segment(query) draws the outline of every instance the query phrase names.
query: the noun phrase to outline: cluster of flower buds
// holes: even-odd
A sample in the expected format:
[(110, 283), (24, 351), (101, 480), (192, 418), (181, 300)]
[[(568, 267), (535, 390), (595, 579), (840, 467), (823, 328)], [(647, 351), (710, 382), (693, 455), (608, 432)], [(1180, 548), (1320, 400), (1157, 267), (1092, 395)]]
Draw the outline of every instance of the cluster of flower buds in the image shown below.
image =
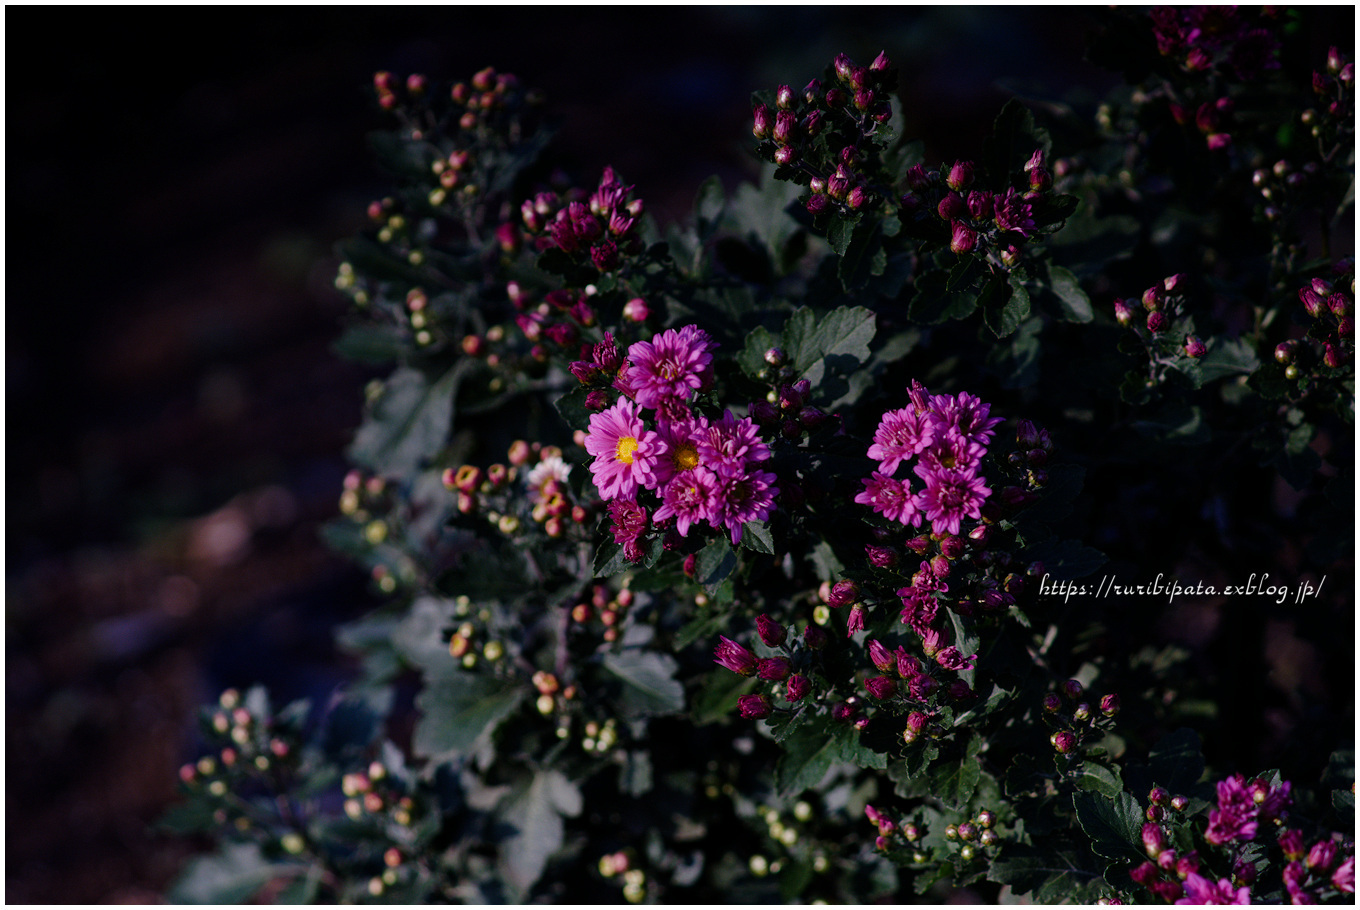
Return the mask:
[[(220, 696), (216, 707), (204, 710), (201, 720), (203, 735), (212, 752), (180, 767), (179, 776), (184, 788), (197, 795), (206, 795), (211, 801), (214, 819), (218, 825), (233, 824), (242, 832), (258, 824), (232, 795), (253, 785), (246, 781), (293, 768), (301, 742), (298, 725), (272, 715), (267, 706), (253, 705), (253, 697), (243, 698), (237, 689), (227, 689)], [(293, 833), (284, 847), (294, 853), (302, 851)]]
[[(1182, 72), (1207, 77), (1213, 73), (1235, 76), (1239, 81), (1252, 81), (1268, 70), (1278, 69), (1280, 65), (1276, 57), (1280, 44), (1265, 20), (1254, 18), (1242, 8), (1223, 6), (1191, 6), (1181, 7), (1159, 6), (1150, 12), (1154, 36), (1160, 53), (1177, 61)], [(1267, 7), (1262, 15), (1270, 15), (1273, 8)]]
[(768, 392), (765, 400), (752, 402), (748, 406), (748, 414), (764, 434), (777, 432), (786, 439), (796, 441), (806, 433), (819, 429), (834, 417), (811, 404), (811, 383), (805, 379), (794, 380), (784, 352), (778, 348), (770, 348), (765, 355), (765, 361), (770, 367), (770, 375), (778, 378), (777, 384)]
[(1276, 838), (1286, 863), (1282, 876), (1286, 891), (1292, 904), (1314, 904), (1337, 895), (1354, 895), (1354, 844), (1343, 839), (1341, 835), (1327, 835), (1308, 846), (1302, 832), (1298, 829), (1283, 828)]
[(404, 827), (411, 825), (416, 807), (414, 799), (406, 793), (404, 786), (389, 771), (381, 761), (370, 762), (366, 771), (344, 774), (341, 781), (341, 790), (344, 797), (343, 809), (347, 817), (356, 822), (366, 820), (382, 826), (392, 822)]
[(483, 469), (470, 465), (446, 469), (442, 476), (444, 487), (457, 494), (457, 510), (464, 515), (479, 514), (505, 535), (513, 535), (525, 528), (525, 518), (537, 526), (551, 539), (563, 538), (573, 529), (589, 521), (593, 513), (585, 506), (577, 503), (567, 481), (573, 467), (563, 460), (561, 448), (516, 439), (507, 452), (508, 465), (499, 463)]
[(1312, 88), (1323, 108), (1322, 116), (1316, 110), (1311, 108), (1303, 112), (1302, 118), (1305, 125), (1310, 127), (1311, 134), (1321, 142), (1331, 142), (1353, 134), (1354, 72), (1353, 64), (1334, 45), (1328, 52), (1324, 71), (1314, 71), (1312, 78)]
[[(1197, 360), (1207, 355), (1207, 345), (1197, 335), (1185, 332), (1187, 324), (1183, 317), (1187, 308), (1186, 276), (1177, 273), (1146, 289), (1140, 298), (1115, 299), (1113, 307), (1116, 320), (1121, 326), (1131, 329), (1143, 343), (1149, 360), (1146, 383), (1149, 388), (1160, 383), (1170, 369), (1186, 359)], [(1137, 309), (1140, 304), (1146, 314), (1141, 319)]]
[[(908, 849), (919, 850), (922, 840), (926, 833), (924, 827), (905, 818), (895, 821), (886, 814), (869, 804), (865, 804), (865, 815), (878, 832), (875, 843), (876, 849), (881, 852), (887, 852), (898, 849)], [(925, 862), (927, 857), (921, 853), (917, 862)]]
[(792, 706), (804, 700), (811, 689), (810, 668), (824, 642), (810, 631), (816, 627), (810, 625), (802, 638), (789, 634), (789, 630), (766, 614), (761, 614), (756, 621), (757, 633), (762, 643), (774, 656), (761, 658), (747, 648), (723, 635), (714, 651), (715, 663), (741, 676), (754, 677), (772, 683), (769, 696), (762, 694), (745, 695), (737, 701), (742, 718), (757, 719), (769, 716), (775, 710), (770, 696)]
[(623, 883), (622, 893), (627, 902), (636, 904), (644, 902), (648, 895), (647, 884), (648, 878), (646, 872), (634, 865), (635, 860), (630, 850), (623, 850), (601, 856), (597, 865), (600, 875), (607, 879), (620, 878)]
[(995, 814), (983, 808), (974, 818), (946, 826), (944, 835), (947, 842), (958, 845), (958, 856), (965, 862), (970, 861), (977, 856), (977, 847), (988, 848), (997, 844), (1000, 839), (994, 828), (996, 821)]
[(624, 186), (611, 167), (606, 167), (598, 187), (586, 200), (544, 191), (522, 203), (521, 216), (525, 230), (533, 238), (536, 249), (542, 251), (555, 248), (588, 262), (601, 272), (611, 272), (620, 268), (626, 258), (638, 255), (643, 249), (638, 222), (644, 211), (644, 201), (632, 197), (633, 186)]
[(1008, 269), (1020, 264), (1023, 245), (1036, 233), (1035, 205), (1052, 192), (1052, 176), (1044, 161), (1044, 152), (1037, 148), (1024, 166), (1025, 190), (1009, 185), (1003, 193), (976, 186), (978, 167), (971, 161), (956, 161), (952, 166), (935, 169), (915, 164), (906, 174), (907, 190), (900, 197), (901, 209), (906, 216), (918, 222), (939, 224), (948, 233), (951, 252), (961, 255), (985, 255), (993, 265)]
[(400, 95), (404, 92), (409, 98), (414, 99), (424, 96), (428, 86), (428, 79), (420, 74), (410, 74), (404, 82), (388, 70), (374, 73), (373, 83), (379, 104), (384, 110), (393, 111), (400, 103)]
[(1293, 168), (1287, 160), (1280, 159), (1271, 168), (1259, 168), (1252, 173), (1253, 186), (1258, 189), (1262, 198), (1262, 215), (1268, 221), (1277, 221), (1301, 202), (1300, 197), (1310, 192), (1312, 183), (1323, 171), (1317, 162), (1308, 162), (1299, 168)]
[[(1354, 318), (1353, 275), (1351, 279), (1351, 295), (1345, 292), (1344, 273), (1336, 283), (1317, 277), (1298, 291), (1298, 297), (1310, 321), (1307, 334), (1314, 344), (1308, 346), (1303, 339), (1291, 339), (1276, 346), (1275, 359), (1285, 367), (1285, 377), (1292, 380), (1299, 378), (1303, 370), (1318, 363), (1329, 369), (1337, 369), (1351, 360), (1354, 350)], [(1340, 264), (1340, 268), (1350, 273), (1353, 265), (1348, 261)]]
[(1076, 752), (1082, 739), (1094, 730), (1108, 727), (1109, 721), (1119, 713), (1121, 706), (1119, 695), (1113, 693), (1102, 696), (1097, 703), (1086, 691), (1078, 679), (1068, 679), (1058, 687), (1058, 691), (1047, 694), (1043, 700), (1044, 712), (1050, 723), (1059, 727), (1050, 735), (1050, 742), (1056, 752), (1062, 755), (1070, 755)]
[[(453, 104), (452, 114), (461, 130), (475, 133), (479, 136), (500, 132), (504, 117), (518, 114), (527, 106), (535, 106), (542, 103), (541, 95), (534, 91), (527, 91), (522, 88), (517, 77), (511, 73), (499, 73), (491, 67), (486, 67), (473, 75), (468, 81), (455, 83), (450, 90), (449, 97)], [(518, 129), (510, 129), (507, 138), (513, 142), (520, 138)]]
[(868, 67), (860, 66), (843, 53), (837, 56), (825, 75), (826, 83), (814, 78), (800, 93), (783, 84), (774, 92), (773, 103), (761, 102), (754, 109), (752, 131), (758, 141), (759, 156), (793, 172), (796, 182), (809, 186), (810, 195), (802, 202), (813, 215), (833, 210), (847, 213), (860, 210), (873, 203), (875, 198), (864, 167), (883, 145), (878, 128), (892, 117), (888, 95), (895, 85), (895, 74), (885, 53), (880, 53)]
[(1212, 101), (1203, 103), (1193, 111), (1186, 107), (1175, 103), (1171, 103), (1171, 113), (1176, 122), (1182, 126), (1193, 126), (1203, 138), (1208, 149), (1215, 151), (1226, 149), (1232, 145), (1231, 118), (1234, 111), (1234, 103), (1231, 98), (1224, 96)]
[(635, 594), (627, 585), (626, 577), (625, 584), (615, 593), (606, 584), (595, 584), (590, 586), (587, 597), (585, 592), (572, 608), (570, 614), (572, 622), (582, 627), (598, 623), (602, 631), (601, 636), (604, 641), (612, 642), (617, 639), (619, 627), (627, 610), (634, 604)]

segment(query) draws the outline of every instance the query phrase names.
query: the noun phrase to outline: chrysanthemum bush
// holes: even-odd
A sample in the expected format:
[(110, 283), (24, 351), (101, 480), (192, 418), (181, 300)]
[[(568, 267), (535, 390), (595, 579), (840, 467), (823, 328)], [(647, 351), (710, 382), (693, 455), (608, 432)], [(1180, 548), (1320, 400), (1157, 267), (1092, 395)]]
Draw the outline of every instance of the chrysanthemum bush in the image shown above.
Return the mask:
[[(1329, 578), (1328, 598), (1219, 600), (1222, 622), (1263, 630), (1286, 619), (1351, 674), (1349, 579), (1353, 437), (1353, 260), (1342, 255), (1353, 192), (1353, 67), (1342, 51), (1291, 69), (1294, 13), (1178, 7), (1109, 16), (1092, 52), (1130, 79), (1091, 111), (1007, 102), (972, 160), (930, 161), (921, 138), (900, 136), (890, 51), (863, 65), (842, 54), (802, 89), (780, 86), (753, 99), (753, 152), (767, 163), (759, 185), (699, 187), (693, 222), (660, 230), (625, 177), (612, 169), (577, 186), (551, 167), (543, 97), (489, 67), (450, 87), (379, 72), (374, 97), (396, 122), (372, 146), (396, 183), (360, 235), (342, 245), (337, 286), (353, 300), (355, 321), (338, 344), (343, 355), (393, 369), (371, 385), (330, 541), (366, 566), (387, 605), (339, 633), (360, 672), (330, 704), (273, 709), (264, 691), (229, 692), (204, 714), (202, 756), (181, 773), (188, 798), (170, 824), (218, 834), (220, 850), (188, 867), (172, 895), (185, 900), (697, 902), (935, 900), (966, 886), (974, 899), (1131, 902), (1352, 901), (1354, 869), (1349, 691), (1313, 711), (1317, 733), (1282, 772), (1252, 765), (1260, 745), (1230, 723), (1245, 692), (1200, 671), (1155, 629), (1176, 618), (1174, 597), (1100, 598), (1098, 573), (1119, 567), (1133, 583), (1178, 569), (1184, 553), (1214, 547), (1231, 573), (1288, 540), (1295, 587)], [(1257, 673), (1261, 651), (1233, 654)]]

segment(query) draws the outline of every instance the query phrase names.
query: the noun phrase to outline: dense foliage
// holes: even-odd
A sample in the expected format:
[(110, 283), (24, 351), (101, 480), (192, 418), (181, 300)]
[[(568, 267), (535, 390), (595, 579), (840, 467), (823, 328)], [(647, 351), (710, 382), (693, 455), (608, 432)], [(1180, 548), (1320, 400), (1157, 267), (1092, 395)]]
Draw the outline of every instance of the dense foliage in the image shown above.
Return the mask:
[[(1354, 262), (1344, 251), (1353, 204), (1353, 65), (1338, 51), (1298, 66), (1290, 12), (1180, 7), (1108, 16), (1091, 52), (1128, 80), (1091, 111), (1057, 101), (1007, 102), (973, 161), (927, 161), (922, 140), (897, 135), (897, 75), (886, 52), (864, 66), (842, 55), (807, 85), (755, 93), (751, 130), (765, 168), (759, 185), (699, 187), (692, 224), (661, 229), (612, 168), (580, 189), (551, 167), (542, 97), (490, 68), (448, 88), (379, 72), (375, 99), (397, 122), (372, 143), (398, 189), (370, 207), (371, 227), (344, 244), (337, 286), (352, 298), (356, 319), (337, 345), (342, 356), (395, 367), (371, 387), (330, 542), (367, 566), (387, 606), (340, 632), (363, 672), (332, 705), (271, 708), (264, 691), (230, 692), (204, 714), (205, 756), (182, 772), (190, 800), (168, 820), (179, 829), (220, 831), (220, 850), (187, 868), (173, 896), (183, 900), (706, 902), (904, 900), (968, 886), (980, 900), (1225, 902), (1350, 899), (1353, 891), (1352, 613)], [(1266, 637), (1288, 627), (1328, 676), (1331, 700), (1294, 693), (1308, 726), (1280, 769), (1264, 770)], [(1210, 665), (1162, 633), (1198, 614), (1220, 624)]]

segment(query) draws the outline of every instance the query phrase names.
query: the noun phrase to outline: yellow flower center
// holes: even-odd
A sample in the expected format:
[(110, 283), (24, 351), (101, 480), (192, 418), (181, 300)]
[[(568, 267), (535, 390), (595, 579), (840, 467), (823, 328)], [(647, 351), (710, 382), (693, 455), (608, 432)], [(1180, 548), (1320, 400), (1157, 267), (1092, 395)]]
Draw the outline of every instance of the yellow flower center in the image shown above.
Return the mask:
[(633, 453), (638, 449), (638, 442), (636, 438), (631, 436), (624, 436), (619, 438), (616, 448), (616, 459), (622, 463), (631, 465), (634, 461)]
[(699, 464), (699, 459), (696, 448), (692, 445), (686, 444), (678, 447), (674, 450), (673, 461), (677, 469), (682, 471), (694, 468)]

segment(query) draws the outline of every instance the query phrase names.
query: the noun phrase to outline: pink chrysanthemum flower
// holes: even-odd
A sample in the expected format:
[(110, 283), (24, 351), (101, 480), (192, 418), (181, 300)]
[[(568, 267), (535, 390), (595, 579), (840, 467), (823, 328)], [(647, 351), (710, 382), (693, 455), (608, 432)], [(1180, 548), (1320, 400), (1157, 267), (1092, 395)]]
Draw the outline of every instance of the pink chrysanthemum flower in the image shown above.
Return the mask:
[(717, 526), (725, 526), (730, 532), (731, 540), (734, 545), (740, 542), (743, 532), (743, 525), (748, 521), (767, 521), (774, 507), (774, 499), (779, 490), (774, 485), (777, 477), (772, 473), (749, 469), (743, 476), (720, 478), (721, 486), (711, 523)]
[(633, 498), (639, 486), (653, 490), (657, 483), (656, 470), (657, 460), (666, 453), (666, 444), (655, 431), (646, 430), (642, 420), (637, 416), (636, 405), (625, 399), (620, 399), (609, 409), (589, 418), (589, 433), (585, 441), (586, 450), (595, 457), (590, 466), (595, 484), (603, 499)]
[(931, 410), (936, 416), (937, 438), (960, 437), (985, 446), (993, 437), (995, 427), (1002, 422), (1001, 418), (990, 417), (990, 405), (965, 391), (955, 395), (938, 395), (931, 398)]
[(658, 461), (657, 470), (658, 482), (663, 485), (680, 472), (692, 469), (702, 464), (699, 449), (700, 442), (709, 424), (705, 418), (687, 415), (677, 420), (661, 419), (658, 425), (658, 433), (667, 446), (667, 455)]
[(911, 492), (909, 482), (896, 480), (885, 474), (875, 471), (869, 478), (864, 479), (864, 488), (855, 498), (855, 502), (870, 506), (877, 512), (891, 520), (915, 527), (919, 527), (922, 520), (917, 496)]
[(757, 426), (748, 418), (737, 418), (727, 409), (722, 418), (710, 424), (699, 434), (698, 451), (702, 463), (721, 476), (730, 477), (743, 474), (749, 464), (767, 460), (770, 456), (770, 448), (760, 439)]
[(935, 427), (928, 414), (917, 411), (913, 406), (888, 412), (883, 417), (876, 430), (873, 443), (868, 450), (867, 456), (878, 461), (881, 473), (891, 476), (900, 464), (928, 448), (935, 439)]
[(704, 331), (692, 324), (676, 330), (665, 330), (649, 341), (640, 341), (630, 347), (628, 353), (629, 365), (626, 370), (626, 380), (639, 404), (648, 408), (656, 408), (663, 399), (674, 398), (687, 401), (711, 379), (712, 350), (717, 346)]
[(1195, 872), (1190, 872), (1184, 880), (1185, 896), (1176, 901), (1176, 905), (1247, 905), (1251, 903), (1249, 886), (1234, 888), (1231, 879), (1221, 878), (1216, 882), (1211, 878), (1204, 877)]
[(958, 534), (963, 517), (981, 519), (980, 508), (991, 492), (985, 485), (984, 479), (971, 470), (943, 468), (932, 470), (929, 466), (917, 464), (916, 472), (926, 484), (925, 489), (919, 496), (920, 507), (927, 519), (931, 521), (933, 534)]
[(675, 516), (677, 528), (681, 536), (687, 536), (690, 525), (702, 521), (712, 522), (717, 509), (720, 486), (718, 479), (712, 472), (701, 466), (695, 466), (675, 474), (662, 490), (663, 506), (653, 515), (657, 522)]
[(1032, 205), (1011, 186), (1004, 195), (994, 197), (994, 219), (998, 228), (1003, 231), (1014, 231), (1027, 238), (1036, 226), (1033, 218)]
[(975, 468), (980, 462), (986, 450), (984, 445), (967, 436), (955, 435), (941, 438), (921, 453), (921, 464), (936, 470), (944, 468), (955, 468), (962, 469)]

